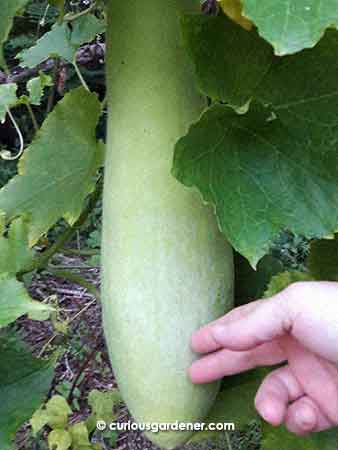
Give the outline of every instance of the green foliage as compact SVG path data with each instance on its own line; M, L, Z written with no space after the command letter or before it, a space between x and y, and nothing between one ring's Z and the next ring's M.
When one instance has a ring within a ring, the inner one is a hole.
M121 397L118 391L114 390L107 392L101 392L97 390L90 391L88 398L88 403L92 411L91 415L87 420L87 427L90 432L94 431L97 421L102 420L107 424L112 422L116 420L117 416L114 412L114 408L122 401Z
M97 447L92 446L89 440L89 433L85 423L81 422L83 423L78 423L69 428L69 433L71 437L72 447L73 450L92 450L96 448Z
M1 256L0 263L0 328L8 325L24 314L28 314L30 318L37 320L46 320L54 309L49 306L40 302L33 301L22 284L16 280L15 275L32 262L34 256L34 252L28 248L28 236L29 226L27 222L21 218L16 219L10 224L8 232L5 228L4 223L4 216L0 216L0 252Z
M311 51L305 51L300 55L286 57L282 59L272 56L268 66L262 66L258 56L256 63L264 77L253 90L247 88L248 68L245 58L227 59L228 76L226 90L224 86L224 67L217 62L224 61L224 55L217 44L217 36L206 32L214 20L224 20L224 24L229 33L228 42L233 38L232 26L227 27L227 19L194 16L186 19L192 28L190 48L196 64L200 69L198 73L200 79L203 66L205 93L212 96L216 92L214 80L218 83L218 92L232 92L231 100L223 95L223 102L232 101L237 92L246 92L247 96L236 104L251 100L249 111L245 114L238 114L226 105L214 104L176 145L173 172L177 179L187 186L196 186L202 194L205 201L214 204L221 228L232 245L255 266L261 257L266 254L277 235L285 228L309 238L323 236L334 231L337 227L338 218L335 203L338 192L336 163L337 109L336 94L338 87L336 51L338 47L338 32L332 31ZM236 36L236 52L248 51L247 41L240 38L240 34L249 33L241 29ZM264 41L252 40L251 53L260 55L260 48L266 45ZM209 82L208 73L211 66L216 74ZM194 40L202 40L204 45L194 46ZM238 89L237 78L242 80L241 89ZM223 31L218 38L224 42L225 37ZM316 198L316 208L312 206Z
M59 9L60 19L62 19L64 15L65 11L65 0L48 0L49 4Z
M1 256L0 265L0 273L7 273L10 275L14 275L25 269L25 267L29 265L34 257L34 253L28 246L29 222L21 218L17 218L10 224L7 235L5 235L6 230L5 227L5 216L0 214L0 252Z
M233 20L237 23L241 25L244 29L251 30L253 25L251 21L250 21L245 17L243 15L243 6L241 0L219 0L220 5L224 12Z
M48 436L48 440L49 448L51 448L57 450L68 450L70 447L72 443L72 438L70 434L67 430L61 429L55 429L50 432Z
M61 396L56 395L48 401L45 407L41 408L35 412L30 422L32 426L33 432L37 433L39 431L46 425L48 424L50 428L55 429L61 429L66 427L68 423L68 418L72 411L69 406L66 400Z
M245 258L238 254L235 254L235 287L236 305L244 304L262 297L272 277L283 271L284 269L283 265L280 260L271 255L267 255L262 258L258 264L256 270L253 269Z
M96 35L104 32L104 23L92 15L85 15L74 21L71 29L67 23L55 24L50 32L48 32L42 36L35 46L24 50L17 55L23 66L34 67L50 57L59 57L64 59L73 64L75 58L76 52L82 44L92 41Z
M40 72L38 77L30 79L27 84L27 89L29 93L29 99L31 104L34 105L40 105L44 90L47 87L53 86L53 82L51 76L47 75L42 72Z
M56 395L51 398L44 407L42 407L35 412L30 422L35 435L43 429L47 425L51 430L48 436L48 442L50 447L56 446L56 450L67 450L71 448L73 450L100 450L101 446L90 443L90 436L96 428L96 424L98 420L103 420L108 424L117 418L113 411L116 406L122 400L117 390L106 392L102 392L94 390L89 393L88 402L91 408L92 412L85 422L78 422L72 425L69 424L69 416L73 413L64 397Z
M306 271L306 260L308 256L310 248L310 241L302 236L293 234L289 232L283 232L275 241L272 246L271 254L280 261L287 270L293 270Z
M26 7L25 12L25 18L27 18L28 22L34 24L36 30L36 26L50 26L54 24L56 19L59 14L58 7L52 6L52 2L48 2L48 0L30 0ZM34 33L34 34L36 38L36 33ZM22 46L23 48L27 46Z
M3 54L2 47L4 43L7 39L11 28L13 23L13 19L16 14L20 9L24 7L28 0L5 0L1 2L0 15L0 68L6 66Z
M237 257L237 304L275 294L295 281L315 279L338 280L338 239L312 240L307 265L308 238L332 236L337 229L337 151L338 33L331 29L317 45L327 26L338 27L338 1L299 0L294 2L243 0L244 12L258 27L258 31L246 31L252 24L243 16L240 0L222 0L222 6L231 18L241 24L243 29L225 17L184 16L182 22L184 39L195 67L200 92L211 99L212 106L177 144L173 171L176 177L187 186L197 186L206 201L214 205L223 231L236 249L255 265L262 256L255 272L242 257ZM24 314L35 319L45 319L53 309L44 303L33 301L16 275L29 266L36 254L30 247L62 217L72 224L79 217L86 198L93 189L97 170L103 163L103 150L96 138L96 127L101 108L96 96L80 88L72 91L59 103L43 124L19 164L19 173L0 193L0 209L7 213L8 228L0 214L0 328ZM62 21L66 8L76 14L82 10L78 3L51 0L49 9L46 1L4 0L0 12L0 47L5 43L5 56L12 66L12 57L18 50L23 65L32 68L53 55L73 64L78 47L104 32L104 23L89 13L68 23ZM18 427L29 418L45 397L53 375L52 362L35 360L21 344L4 334L0 334L0 450L12 450L11 440ZM117 391L105 392L91 391L88 400L92 413L86 421L70 425L69 416L73 412L64 397L72 391L74 409L79 406L80 390L67 380L56 386L57 395L36 412L31 421L34 431L40 435L48 429L48 445L57 449L88 450L98 449L91 442L97 420L112 421L116 419L114 408L121 400ZM240 428L256 416L252 399L263 375L254 372L248 375L227 378L209 417L209 421L235 421ZM20 104L31 103L40 123L44 122L47 106L43 95L45 87L52 86L52 77L41 73L27 82L28 97L22 96L24 84L0 84L0 122L5 119L9 108L13 107L27 144L33 135L26 111ZM336 431L298 438L281 428L275 429L265 424L261 450L330 450L338 447ZM101 240L100 207L82 230L82 238L90 248L99 249ZM54 310L52 320L55 331L65 336L70 333L69 324ZM15 163L0 161L0 186L6 183L15 170ZM273 56L294 53L317 44L314 49L281 58ZM15 14L25 13L15 21L16 28L9 35ZM214 436L202 433L195 436L194 441ZM3 53L0 48L0 67L5 68ZM89 262L99 265L99 255L95 255ZM285 228L300 234L285 233L275 240ZM57 238L68 226L64 221L65 226L57 229ZM55 90L57 101L62 90L58 85ZM94 85L97 74L88 70ZM263 257L272 245L272 255ZM72 89L74 83L68 83L66 90ZM82 334L80 327L74 333Z
M103 145L96 141L95 129L100 112L100 105L95 94L90 94L82 88L78 88L67 94L45 121L35 140L26 151L19 164L19 174L12 179L0 192L0 210L5 211L9 219L20 214L27 214L30 218L30 243L35 243L59 218L63 217L72 225L80 215L85 198L93 191L95 183L94 177L103 160ZM51 202L55 207L50 208Z
M251 421L258 418L258 416L252 400L261 382L263 377L267 372L261 368L247 373L226 378L223 383L223 386L217 397L215 402L205 421L207 423L235 423L237 431L243 428ZM219 435L219 431L202 431L196 433L190 441L193 442Z
M312 47L318 42L325 32L326 28L338 26L338 0L333 0L329 1L311 0L284 1L264 0L242 0L244 7L244 15L252 20L258 27L260 34L273 45L277 55L283 55L297 52L305 48Z
M321 240L312 242L311 244L309 256L307 262L310 271L314 278L318 280L338 281L338 235L333 239Z
M0 334L0 396L1 400L0 405L0 445L2 450L12 450L11 441L19 426L29 419L34 411L41 403L48 391L54 374L53 365L53 361L40 360L34 359L22 343L18 341L15 337L4 334Z
M27 34L21 34L17 36L15 36L8 40L5 46L5 50L9 53L17 53L19 49L20 50L24 48L27 48L31 46L35 43L36 39L36 37L32 34Z
M267 298L272 296L276 294L284 289L294 282L303 281L309 281L313 280L312 274L296 271L291 271L289 272L283 272L277 275L273 276L264 295Z
M225 101L235 107L242 107L250 100L254 91L260 84L269 70L272 59L272 48L254 32L248 32L227 18L223 14L217 17L207 17L194 14L183 16L181 23L185 42L194 63L198 81L198 85L202 93L216 101Z
M14 83L10 83L8 84L4 84L0 85L0 122L4 121L6 117L8 109L13 106L17 103L17 94L16 96L17 89L17 85Z
M11 178L15 175L16 171L16 161L6 161L0 160L0 188L4 186L9 180Z
M307 436L302 436L300 437L287 431L284 427L276 428L264 423L263 430L263 438L261 450L269 450L273 449L284 450L336 450L338 445L338 438L337 429L332 430L319 433L313 433Z
M48 319L53 308L47 305L37 301L33 301L27 292L24 286L14 278L5 273L0 273L0 328L4 327L13 322L18 318L26 314L32 319L37 320L46 320Z

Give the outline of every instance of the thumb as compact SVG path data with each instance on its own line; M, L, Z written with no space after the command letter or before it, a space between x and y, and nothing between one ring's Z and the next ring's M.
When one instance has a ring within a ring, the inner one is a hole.
M218 321L210 325L209 333L215 342L219 345L226 348L239 351L248 350L282 336L291 330L293 324L292 315L289 306L290 294L288 288L275 296L249 304L239 308L238 314L230 320Z

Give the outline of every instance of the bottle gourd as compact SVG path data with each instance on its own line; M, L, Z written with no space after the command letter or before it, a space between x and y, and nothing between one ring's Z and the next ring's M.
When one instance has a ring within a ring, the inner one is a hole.
M171 174L171 167L175 142L199 116L205 104L197 92L193 69L182 44L179 22L181 12L199 8L199 0L108 0L107 70L108 107L109 111L103 211L102 297L104 330L113 368L124 400L135 419L140 423L161 422L169 423L201 421L207 414L217 395L219 384L193 385L187 375L187 369L197 356L190 350L190 337L194 330L225 313L233 304L233 258L231 249L218 230L214 213L203 204L197 192L186 188L177 182ZM147 432L147 436L162 448L172 448L188 440L191 432L173 431Z

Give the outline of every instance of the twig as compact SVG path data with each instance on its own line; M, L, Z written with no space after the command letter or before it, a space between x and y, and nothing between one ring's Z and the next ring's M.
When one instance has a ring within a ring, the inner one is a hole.
M39 126L35 115L33 110L29 102L25 102L25 104L31 118L32 122L35 131L36 133L39 129Z
M98 345L96 344L92 351L88 354L85 360L81 366L74 380L70 391L67 399L70 404L72 404L74 391L79 380L82 374L85 370L91 361L93 357L97 350Z
M70 319L68 323L71 323L86 311L94 304L96 303L96 298L86 304L84 308L83 308Z
M48 347L59 334L60 333L54 333L51 337L44 345L40 351L38 355L38 358L41 358L44 353Z
M71 248L67 248L62 252L66 255L70 255L89 256L93 256L99 254L99 249L88 249L80 250Z
M56 266L57 265L53 265L53 269L58 270L96 270L97 268L92 266L86 265L70 265L72 266L64 265L65 266L60 265ZM65 251L64 249L63 252Z

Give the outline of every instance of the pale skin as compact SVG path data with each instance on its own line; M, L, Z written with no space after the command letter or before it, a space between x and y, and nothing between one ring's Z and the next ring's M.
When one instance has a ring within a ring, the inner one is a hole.
M235 309L221 318L197 330L192 337L192 347L195 352L202 353L202 357L193 363L189 370L189 375L194 383L205 383L230 375L245 371L255 367L285 363L282 367L274 370L264 379L256 394L255 405L258 412L266 421L275 426L283 424L293 433L301 435L324 430L338 425L338 282L300 282L293 284L275 296L268 299L259 300Z

